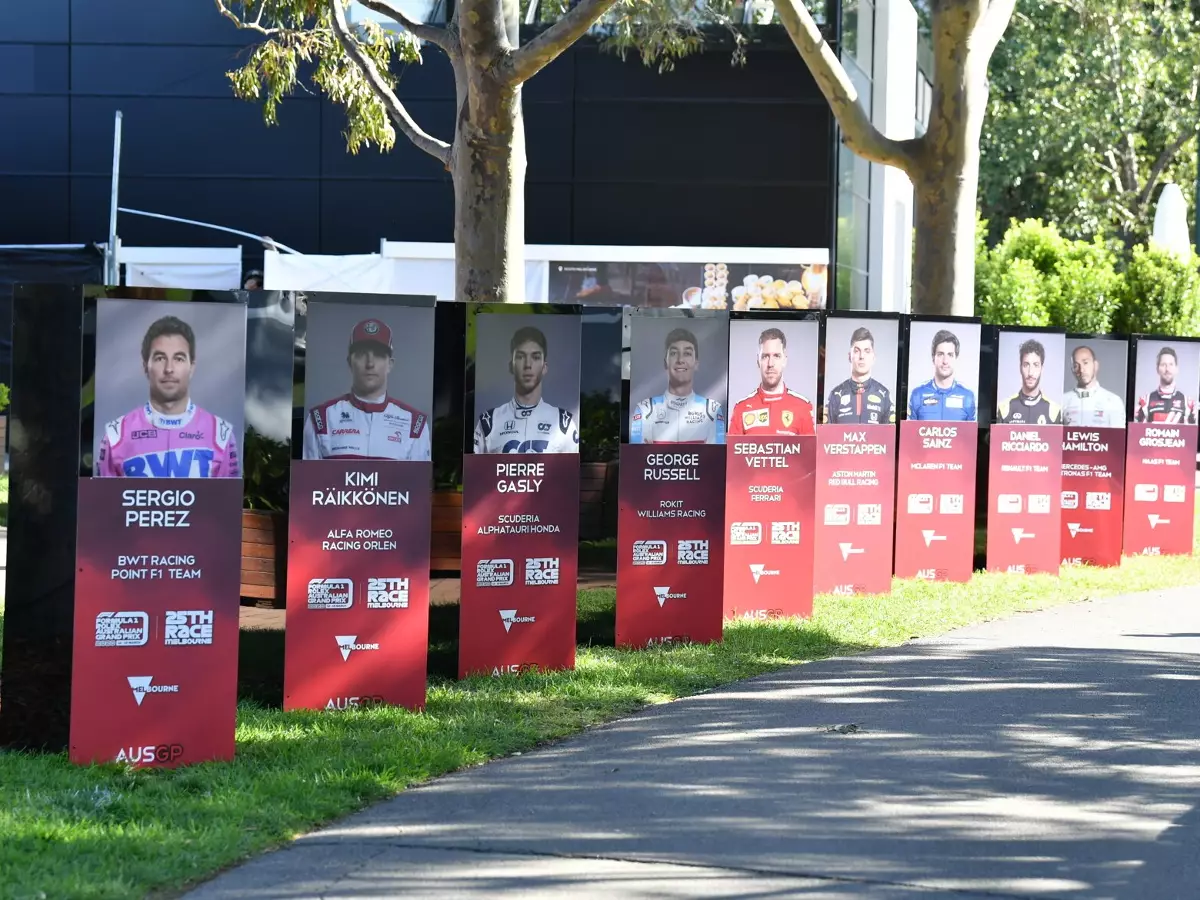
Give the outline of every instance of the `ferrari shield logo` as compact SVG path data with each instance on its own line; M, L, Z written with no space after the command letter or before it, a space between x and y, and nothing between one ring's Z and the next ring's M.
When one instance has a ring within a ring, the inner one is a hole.
M781 417L782 423L785 428L790 427L794 420L794 416L793 412L789 410L782 411Z

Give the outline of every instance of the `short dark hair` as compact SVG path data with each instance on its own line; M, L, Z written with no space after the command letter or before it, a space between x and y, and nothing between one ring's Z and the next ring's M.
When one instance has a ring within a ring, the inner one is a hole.
M943 343L952 343L954 347L956 357L960 352L960 341L954 333L948 330L943 329L936 332L932 340L931 351L931 356L935 354L938 346Z
M1035 354L1039 357L1039 362L1044 365L1045 359L1045 350L1043 345L1038 341L1034 339L1028 339L1021 344L1019 350L1019 358L1022 362L1026 355Z
M675 328L670 331L666 337L664 344L664 353L668 351L671 345L677 342L687 342L692 345L697 358L699 357L699 349L697 340L695 336L690 330L683 328Z
M1081 345L1072 350L1072 359L1074 360L1074 355L1082 350L1087 351L1092 358L1096 360L1096 355L1093 349L1088 345Z
M850 341L851 348L856 343L861 341L868 340L874 345L874 339L870 330L866 327L859 327L852 333Z
M1156 365L1159 363L1164 355L1170 355L1178 365L1178 359L1176 351L1170 347L1163 347L1158 352L1156 359Z
M196 357L195 348L195 337L193 329L189 324L174 316L165 316L152 323L147 330L142 341L142 358L144 364L148 363L152 344L157 339L161 337L178 335L186 340L189 350L189 359L194 361Z
M513 335L510 341L510 355L515 352L520 345L527 342L535 342L542 350L544 355L548 356L547 343L544 333L538 328L530 326L525 326L518 329Z
M779 340L785 350L788 342L786 336L782 330L773 327L765 330L761 333L758 342L760 345L769 340Z

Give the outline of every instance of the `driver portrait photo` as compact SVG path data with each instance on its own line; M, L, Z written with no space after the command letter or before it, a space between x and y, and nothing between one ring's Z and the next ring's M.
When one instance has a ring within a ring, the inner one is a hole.
M1137 346L1136 398L1134 405L1133 421L1143 423L1197 425L1196 394L1200 377L1200 345L1186 341L1176 341L1165 343L1151 339L1140 339Z
M140 393L138 405L108 419L98 431L99 445L95 454L94 475L98 477L183 478L241 477L239 448L244 407L245 339L245 308L239 304L118 301L98 302L96 421L121 395ZM141 347L136 369L114 339L126 343L133 334ZM206 382L200 373L209 374L199 363L203 355L214 376ZM212 412L206 403L214 404L224 415ZM123 358L118 363L114 358L119 351Z
M1125 428L1127 419L1125 398L1128 363L1128 343L1120 340L1094 338L1080 339L1074 338L1067 341L1067 375L1062 405L1063 425L1079 427Z
M730 390L732 395L743 397L733 405L728 428L728 436L815 435L814 405L809 398L815 396L819 330L818 321L783 321L772 324L764 321L739 320L730 323ZM753 370L748 364L752 355L755 363Z
M894 424L897 418L893 392L897 371L898 321L891 319L872 319L831 317L826 324L826 341L825 382L829 389L823 409L823 422L830 424ZM849 377L844 377L847 362L849 366Z
M727 324L712 318L635 316L631 318L634 342L632 364L638 371L631 373L631 398L634 402L629 425L629 443L635 444L724 444L726 431L724 405L726 384ZM657 375L652 375L654 355L657 359ZM720 392L713 396L713 387Z
M977 422L977 405L976 394L980 348L980 327L977 323L914 321L910 323L909 391L907 419L913 421Z
M475 453L579 453L579 427L572 411L549 403L542 397L546 378L555 370L550 342L542 329L529 324L516 327L507 341L508 354L507 375L511 378L509 396L505 403L487 409L478 416L474 430L473 449ZM480 316L479 320L495 332L516 316L498 315ZM554 354L561 354L566 362L573 356L575 361L574 382L578 384L578 353L567 353L562 346L553 348ZM572 380L571 367L568 363L564 367L566 383ZM477 365L476 372L478 395L478 378L488 376ZM552 316L541 316L548 322Z
M304 421L302 459L363 459L405 461L427 461L431 459L431 426L429 411L432 399L432 310L419 307L362 305L320 301L308 304L308 350L305 386L306 413ZM396 335L403 335L403 371L397 371Z
M998 361L997 392L998 397L997 420L1000 424L1027 425L1064 424L1057 386L1065 354L1065 335L1050 333L1034 335L1028 332L1001 330L997 357ZM1043 377L1047 372L1052 373L1048 380Z

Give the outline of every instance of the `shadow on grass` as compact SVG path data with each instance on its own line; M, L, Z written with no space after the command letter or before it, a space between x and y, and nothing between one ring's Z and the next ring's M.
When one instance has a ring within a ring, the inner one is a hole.
M871 645L838 640L810 621L792 622L784 620L776 627L766 628L728 623L722 643L684 648L684 653L696 655L695 664L702 670L695 679L684 676L677 686L686 693L781 666L834 655L854 653L871 649ZM251 629L242 631L239 652L239 698L269 710L283 707L284 631ZM625 670L636 671L638 654L649 654L657 661L662 652L642 650L615 650L615 590L609 587L580 591L577 610L576 641L580 649L613 654ZM429 654L427 672L431 684L457 681L459 625L459 605L439 605L430 609ZM638 684L655 692L670 689L652 678ZM468 682L474 691L496 682L492 678ZM532 693L540 689L534 681L523 682ZM714 676L714 667L722 673ZM732 670L727 666L735 659Z

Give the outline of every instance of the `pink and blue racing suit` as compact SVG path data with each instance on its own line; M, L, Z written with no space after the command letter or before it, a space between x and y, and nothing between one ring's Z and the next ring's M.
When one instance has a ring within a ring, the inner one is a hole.
M154 410L149 403L106 424L95 468L95 475L105 477L198 478L240 476L236 434L231 424L190 402L185 412L178 415L165 415Z

